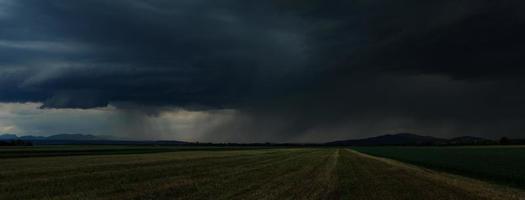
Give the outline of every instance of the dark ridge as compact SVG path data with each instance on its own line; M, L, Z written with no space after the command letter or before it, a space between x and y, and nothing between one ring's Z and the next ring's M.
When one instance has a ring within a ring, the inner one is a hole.
M449 145L490 145L503 144L501 145L510 144L525 144L525 140L513 139L509 139L503 138L499 141L497 141L479 137L465 136L448 139L426 136L419 135L410 133L401 133L397 134L390 134L367 138L360 139L346 140L337 141L331 142L326 143L326 145L341 146L385 146L390 145L397 146L395 145L404 146L416 146Z
M342 145L363 146L389 145L427 145L439 143L446 141L447 140L439 138L428 136L424 136L408 133L400 133L398 134L391 134L383 135L375 137L360 139L348 140L336 141L327 143L325 144L332 145Z

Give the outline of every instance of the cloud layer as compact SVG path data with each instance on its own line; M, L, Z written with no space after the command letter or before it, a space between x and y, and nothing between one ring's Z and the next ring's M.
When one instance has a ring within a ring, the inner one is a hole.
M40 102L43 109L72 108L90 109L110 106L132 116L139 115L160 121L176 109L202 113L201 117L211 115L216 119L213 128L199 129L198 125L182 130L158 130L154 132L195 132L201 139L216 141L317 141L374 135L387 132L410 131L431 135L452 136L467 134L494 137L506 135L519 136L525 129L523 125L525 72L523 65L525 15L521 14L525 4L517 1L464 0L460 1L421 1L411 0L399 2L385 0L363 1L359 0L345 1L295 0L273 1L239 0L214 1L210 0L89 1L83 2L59 0L44 2L33 0L0 1L0 22L4 28L0 31L0 102ZM150 130L170 123L164 120L146 125L139 138L147 138ZM151 138L161 137L152 133Z

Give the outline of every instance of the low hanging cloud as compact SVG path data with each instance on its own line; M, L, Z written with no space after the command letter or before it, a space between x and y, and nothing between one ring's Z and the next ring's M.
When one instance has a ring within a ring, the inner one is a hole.
M460 1L348 1L293 0L275 1L236 0L216 1L207 0L93 1L78 2L59 0L43 2L35 0L5 1L1 1L0 20L4 29L0 30L0 101L8 103L38 102L43 110L74 109L79 113L110 107L121 113L113 121L123 121L106 127L107 132L126 132L137 138L184 139L214 141L323 141L406 131L439 136L477 135L489 137L520 136L525 129L523 125L525 72L523 65L525 15L521 14L525 4L517 1L464 0ZM193 121L183 125L171 125L170 120Z
M24 135L48 136L48 135L69 133L70 134L93 134L101 137L114 139L149 140L171 140L175 139L194 142L203 140L225 142L229 140L221 139L229 135L209 135L209 133L225 124L230 123L237 118L238 113L233 110L212 110L200 111L188 110L180 108L167 108L163 109L161 114L150 115L138 110L120 109L111 106L103 108L83 109L40 109L41 103L0 103L0 133L6 133Z

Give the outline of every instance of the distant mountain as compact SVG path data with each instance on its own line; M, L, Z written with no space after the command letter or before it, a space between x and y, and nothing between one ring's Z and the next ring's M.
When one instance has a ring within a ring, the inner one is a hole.
M14 140L18 139L17 135L13 134L3 134L1 135L0 136L0 140Z
M371 146L394 145L408 145L406 146L415 145L476 145L497 144L497 142L495 141L483 138L477 137L466 136L449 139L446 139L428 136L424 136L408 133L400 133L391 135L391 134L374 137L359 139L351 140L347 140L337 141L326 143L328 145L355 146Z
M427 136L423 136L409 133L401 133L392 135L391 134L374 137L361 139L349 140L345 140L326 143L332 145L345 145L364 146L387 145L424 145L442 142L446 140L444 139Z
M12 142L16 140L21 140L25 142L29 142L30 144L41 145L56 145L77 144L88 145L93 144L116 145L187 145L192 143L180 141L150 141L130 140L126 140L110 137L103 137L91 135L83 134L60 134L48 136L19 136L12 134L4 134L0 136L0 143Z
M35 140L46 140L47 138L48 137L40 136L22 136L20 137L19 138L19 139L24 140L30 140L28 141Z
M96 136L91 135L75 134L57 134L59 135L54 135L47 137L47 140L103 140L103 138L100 138Z
M0 140L19 140L17 139L30 141L51 140L66 140L75 141L96 140L105 140L105 138L100 137L92 135L76 134L61 134L49 136L30 136L32 135L18 137L17 135L11 134L2 134L4 135L0 135Z

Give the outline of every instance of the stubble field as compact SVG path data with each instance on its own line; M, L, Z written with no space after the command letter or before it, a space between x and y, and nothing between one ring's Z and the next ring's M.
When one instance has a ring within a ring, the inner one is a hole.
M18 150L10 149L1 151L10 151L11 156L0 158L0 199L387 199L522 199L524 193L518 189L426 169L383 158L374 157L345 148L242 149L200 149L179 151L172 149L164 151L143 151L122 153L122 149L111 147L119 153L113 155L109 149L100 154L101 147L93 154L72 155L28 156L16 157Z

